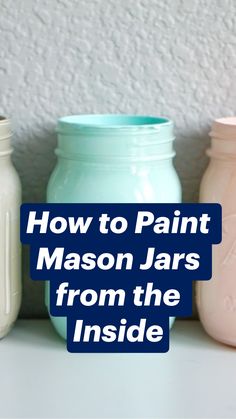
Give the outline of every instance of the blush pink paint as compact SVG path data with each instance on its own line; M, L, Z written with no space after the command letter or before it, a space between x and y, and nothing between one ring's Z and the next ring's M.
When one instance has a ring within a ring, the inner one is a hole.
M222 222L223 233L222 243L213 247L213 268L212 279L208 281L202 281L197 283L197 303L200 319L204 327L208 334L217 340L229 345L236 346L236 117L217 119L213 124L210 134L211 138L211 148L206 152L210 157L210 163L203 177L200 189L200 202L206 203L215 202L222 204L223 217Z

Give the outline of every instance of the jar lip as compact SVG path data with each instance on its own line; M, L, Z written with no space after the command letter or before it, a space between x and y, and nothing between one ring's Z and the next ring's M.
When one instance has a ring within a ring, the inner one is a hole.
M0 115L0 125L10 124L8 123L10 122L9 119L7 117Z
M214 121L217 125L224 125L228 126L228 125L236 127L236 118L235 116L231 116L229 117L225 117L219 118Z
M59 118L58 123L58 132L61 129L77 130L81 130L85 129L91 131L96 130L101 130L105 131L110 129L126 131L149 130L155 130L159 131L163 127L173 127L173 122L169 119L165 117L161 117L142 115L113 114L88 114L84 115L74 115L66 116Z
M3 116L0 115L0 141L5 140L6 140L11 137L11 128L10 121L7 117Z
M227 117L219 118L214 121L212 125L212 128L210 132L210 136L213 138L225 140L235 140L236 138L236 117L230 116L232 117Z

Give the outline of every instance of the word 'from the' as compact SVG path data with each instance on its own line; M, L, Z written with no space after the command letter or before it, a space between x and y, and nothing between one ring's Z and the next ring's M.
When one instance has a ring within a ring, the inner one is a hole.
M102 289L98 292L93 289L85 289L85 290L69 288L69 283L66 282L61 283L56 291L57 296L56 305L58 306L62 306L66 297L66 305L74 307L75 302L79 305L90 307L95 305L102 306L125 306L126 291L123 289ZM180 292L175 289L169 289L163 292L162 290L154 287L153 283L149 282L146 286L147 287L137 286L133 289L133 304L138 307L145 306L160 306L163 304L170 307L178 305L180 301Z

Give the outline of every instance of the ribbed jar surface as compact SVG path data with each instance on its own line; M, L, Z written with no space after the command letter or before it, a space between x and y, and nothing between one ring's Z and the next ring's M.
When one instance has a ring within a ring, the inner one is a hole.
M21 250L19 230L19 218L21 199L21 188L19 178L11 162L10 155L12 151L10 144L11 132L10 121L3 117L0 117L0 177L1 181L0 196L0 287L0 339L8 333L16 319L19 310L21 299Z

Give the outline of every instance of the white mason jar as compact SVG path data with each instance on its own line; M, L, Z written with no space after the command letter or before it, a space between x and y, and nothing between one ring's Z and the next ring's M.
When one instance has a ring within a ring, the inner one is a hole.
M12 148L10 143L11 135L10 121L4 117L0 117L0 250L1 248L0 257L0 338L2 338L8 333L15 321L19 311L21 300L21 250L19 228L19 219L21 199L21 187L18 175L11 161Z

